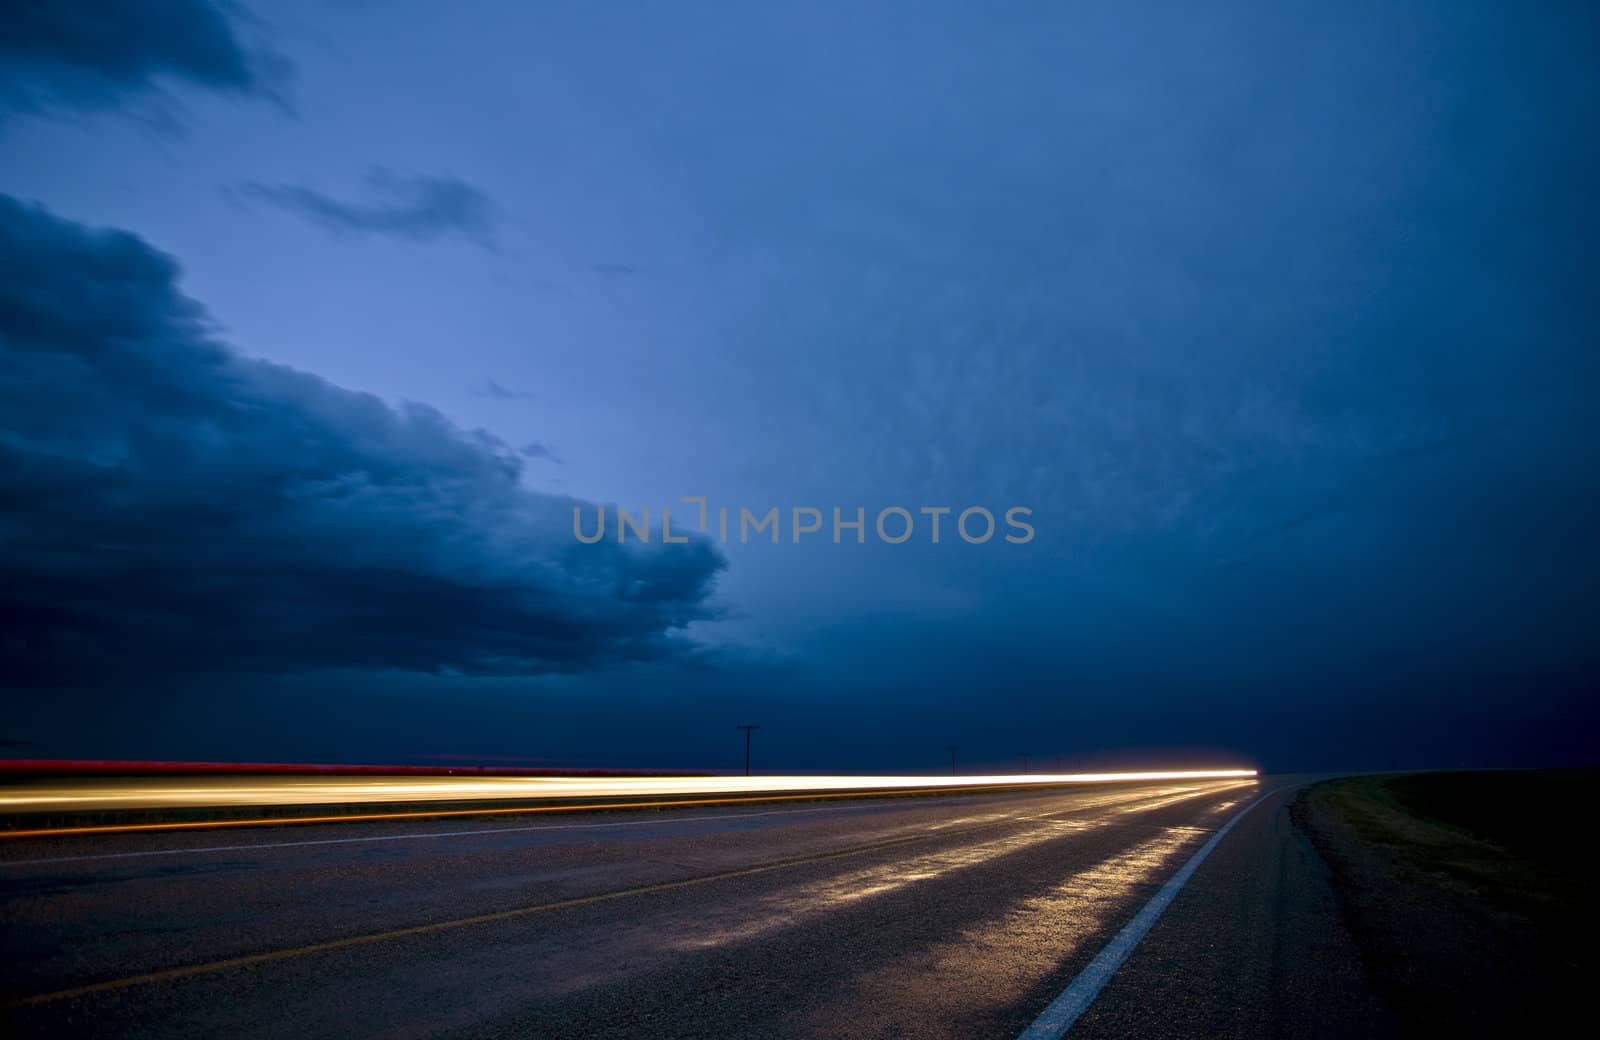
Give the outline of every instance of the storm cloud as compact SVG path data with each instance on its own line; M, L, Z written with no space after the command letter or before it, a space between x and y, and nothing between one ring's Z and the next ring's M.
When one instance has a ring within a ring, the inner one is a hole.
M622 20L588 5L503 5L474 21L443 5L255 4L284 24L306 110L288 121L249 103L196 123L184 146L36 118L17 128L0 191L144 233L184 259L187 286L237 330L228 340L291 369L240 359L174 287L171 265L134 240L13 215L6 372L1 581L34 675L58 676L77 645L128 669L17 696L14 732L53 754L216 758L227 726L239 757L384 761L449 751L559 758L572 764L736 766L734 723L758 723L763 769L945 769L951 742L965 763L1021 768L1023 754L1232 748L1280 770L1593 761L1599 744L1600 410L1594 407L1600 103L1594 6L1429 1L1355 9L1300 0L1240 0L1223 6L1023 5L1004 16L953 2L824 3L638 9ZM1038 536L1024 545L944 543L818 538L570 556L570 503L532 488L692 519L685 495L730 508L1030 507ZM259 671L143 681L155 658ZM398 400L427 400L472 427L329 387L307 371ZM208 82L161 73L148 95L187 97ZM594 671L606 661L654 657L664 665ZM424 672L516 672L504 680Z
M238 6L201 0L31 0L5 6L5 29L0 34L0 110L31 112L54 108L105 109L174 81L213 90L245 94L272 94L289 69L282 57L244 39L239 29L245 21Z
M472 185L455 177L414 175L376 168L364 178L370 201L345 201L308 187L251 182L241 186L237 195L246 200L258 200L293 213L334 234L374 234L427 242L454 234L492 248L494 231L500 219L500 210L490 197Z
M464 431L422 404L396 407L297 370L241 356L218 338L204 308L181 292L176 262L131 233L90 229L0 195L0 632L1 674L14 681L45 682L86 675L133 675L210 669L288 671L334 667L500 675L582 671L628 661L661 659L690 648L683 626L714 613L708 599L723 561L710 544L580 546L571 536L572 508L586 504L525 489L518 452L485 433Z

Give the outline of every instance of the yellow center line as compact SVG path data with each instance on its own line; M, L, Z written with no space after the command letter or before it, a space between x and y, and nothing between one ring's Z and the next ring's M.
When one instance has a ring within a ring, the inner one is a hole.
M894 788L844 792L792 792L770 795L723 798L682 799L488 808L274 817L81 826L8 830L0 830L0 839L170 831L243 827L254 827L393 820L412 820L470 816L520 815L677 807L698 807L786 801L1033 790L1068 785L1043 783L919 788Z
M1041 819L1081 810L1059 809L1044 813L983 823L959 830L907 836L718 873L425 924L141 974L0 1002L0 1009L12 1009L58 1002L85 996L275 962L293 958L502 921L634 897L677 890L882 850L887 848Z

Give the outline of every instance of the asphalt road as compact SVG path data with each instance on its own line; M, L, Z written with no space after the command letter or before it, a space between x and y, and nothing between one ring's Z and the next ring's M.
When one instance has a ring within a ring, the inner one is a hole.
M1218 829L1265 792L1268 796L1221 840L1071 1031L1071 1036L1331 1036L1372 1034L1378 1028L1319 862L1287 819L1292 780L1165 782L948 796L585 814L552 819L438 820L7 840L0 844L0 1032L43 1036L996 1037L1017 1037Z

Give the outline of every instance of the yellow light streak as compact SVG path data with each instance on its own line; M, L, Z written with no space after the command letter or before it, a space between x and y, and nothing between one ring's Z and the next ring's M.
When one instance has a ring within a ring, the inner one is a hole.
M1052 785L1254 778L1255 770L1188 770L1179 771L938 777L885 776L661 777L593 778L545 777L523 778L355 778L223 777L202 781L195 778L100 778L90 781L20 786L0 795L0 812L18 813L185 808L219 808L447 801L542 801L556 804L325 814L0 830L0 838L14 838L280 825L723 805L807 798L856 798L908 793L963 793Z

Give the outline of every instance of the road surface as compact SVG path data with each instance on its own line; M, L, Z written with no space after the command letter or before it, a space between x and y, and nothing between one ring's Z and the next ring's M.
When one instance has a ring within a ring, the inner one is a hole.
M1171 904L1094 996L1069 1035L1169 1037L1368 1035L1378 1027L1318 860L1287 819L1292 779L1169 781L835 802L798 802L524 818L417 820L4 840L0 845L0 919L6 968L0 987L0 1030L11 1036L337 1036L1010 1038L1020 1036L1167 885ZM1168 883L1219 830L1239 817L1174 897Z

